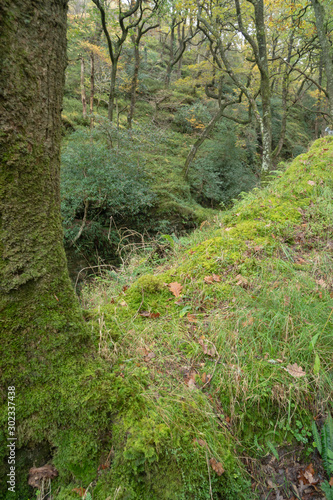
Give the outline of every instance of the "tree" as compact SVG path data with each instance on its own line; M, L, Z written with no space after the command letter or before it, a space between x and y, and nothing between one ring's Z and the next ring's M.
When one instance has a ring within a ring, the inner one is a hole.
M318 37L321 49L322 59L325 70L327 83L326 92L326 96L328 97L329 105L329 112L331 124L333 125L333 68L332 53L331 44L328 37L327 32L327 25L326 14L324 5L317 0L311 0L311 4L313 8L315 14L315 18Z
M117 15L118 17L118 24L120 28L120 35L116 34L116 40L111 37L107 24L107 13L103 2L99 0L93 0L100 13L101 21L104 34L106 38L110 59L112 64L111 68L109 97L108 110L108 119L113 122L114 103L116 87L116 79L118 63L122 50L123 45L125 42L129 33L136 28L140 24L147 12L150 19L151 14L157 7L158 2L155 0L151 9L149 6L144 6L142 0L137 0L131 4L127 10L123 12L121 3L120 1Z
M17 448L23 448L28 443L38 451L37 443L49 441L54 447L61 442L68 447L72 438L59 438L58 429L63 425L66 433L71 432L85 412L82 407L82 395L77 392L88 389L86 367L93 364L88 359L91 342L69 279L63 245L63 233L60 212L59 176L60 170L61 109L66 61L66 0L6 0L0 4L1 31L0 38L1 65L0 70L0 263L0 345L2 401L1 414L1 440L7 440L5 388L15 386L17 391L16 410L18 415ZM35 455L32 450L26 467L30 468ZM29 498L27 494L17 492L17 498ZM26 482L25 474L16 480ZM6 453L6 444L0 449ZM82 430L74 433L79 436Z

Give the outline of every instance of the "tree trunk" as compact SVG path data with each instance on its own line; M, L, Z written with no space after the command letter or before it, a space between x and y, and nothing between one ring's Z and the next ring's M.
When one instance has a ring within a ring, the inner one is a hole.
M167 88L169 87L171 79L171 75L174 61L174 50L175 30L175 18L173 18L172 21L170 31L170 39L169 54L169 58L167 63L167 67L165 79L165 84Z
M258 53L260 61L259 67L261 78L260 85L260 89L262 104L262 121L261 125L262 145L263 149L262 156L262 173L268 172L271 168L272 160L272 130L271 107L271 93L269 71L267 53L267 49L265 29L264 8L264 4L263 0L258 0L255 4L255 13L256 35L258 46Z
M327 83L327 90L329 101L329 106L330 122L333 127L333 64L331 52L331 47L328 36L326 31L325 22L325 10L324 5L317 0L311 0L311 3L314 10L315 15L317 32L322 54L322 59L325 71Z
M134 46L134 71L131 84L131 99L129 111L127 119L128 124L128 128L131 129L132 127L132 123L134 112L136 101L136 90L138 82L138 77L140 65L140 60L139 41L137 41L135 35L133 35L132 39Z
M94 54L92 51L90 54L90 105L89 109L90 113L90 125L91 129L93 126L93 122L94 122L92 114L93 114L94 97L95 93L95 69L94 58Z
M118 59L116 59L112 65L111 71L110 86L110 90L108 104L108 118L111 122L113 121L114 107L115 93L116 85L116 81L117 67Z
M72 358L87 350L90 341L69 279L63 241L63 234L60 210L60 162L61 112L66 60L66 0L13 0L1 2L0 63L0 246L0 333L1 387L16 386L18 395L19 432L17 446L46 439L49 428L54 432L68 396L59 375L71 359L71 367L75 365ZM22 473L22 481L27 481ZM28 498L23 495L16 498Z
M81 58L81 97L83 112L83 118L86 119L87 115L87 102L85 88L84 82L85 76L85 65L84 58L82 55Z

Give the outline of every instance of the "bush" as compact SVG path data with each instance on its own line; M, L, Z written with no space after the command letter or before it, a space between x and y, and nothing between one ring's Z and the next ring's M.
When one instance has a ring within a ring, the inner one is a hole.
M78 131L72 134L62 154L61 192L62 198L62 211L65 227L65 238L67 242L72 241L76 237L85 217L82 241L88 246L94 246L94 241L100 246L112 238L108 232L110 217L127 218L135 217L152 204L155 196L150 190L144 168L140 163L137 155L138 151L134 144L128 147L118 147L117 142L114 147L107 143L104 133L97 129L93 132L87 131ZM124 133L122 137L116 137L116 141L125 140ZM116 132L110 131L109 140L113 140L112 134Z

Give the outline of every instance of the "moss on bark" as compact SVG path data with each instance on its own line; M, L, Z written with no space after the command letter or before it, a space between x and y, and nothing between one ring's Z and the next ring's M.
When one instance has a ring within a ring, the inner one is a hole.
M98 448L98 430L107 420L110 409L109 386L110 378L99 363L91 358L91 339L81 315L80 309L69 280L64 249L60 209L59 179L60 169L61 110L66 60L66 16L67 2L63 0L17 0L3 1L0 7L0 20L3 28L0 35L0 50L2 57L0 71L0 226L0 318L1 404L0 415L3 464L0 473L8 474L7 453L7 386L16 386L16 427L17 447L26 458L17 462L17 467L40 466L44 463L29 463L28 456L33 457L38 444L47 442L58 450L54 459L58 464L60 473L72 473L79 477L89 477L90 471L95 470ZM17 470L16 498L26 498L27 470ZM8 492L4 483L0 496L5 499ZM47 457L43 453L37 460L43 461ZM96 404L100 412L97 423Z

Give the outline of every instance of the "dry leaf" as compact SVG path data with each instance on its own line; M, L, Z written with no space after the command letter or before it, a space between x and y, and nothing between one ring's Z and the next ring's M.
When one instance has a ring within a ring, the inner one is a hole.
M169 284L168 283L168 287L171 292L172 292L175 297L179 297L181 293L183 286L177 282L173 282Z
M224 472L224 470L221 463L216 461L215 458L211 458L209 461L210 464L212 468L217 474L219 476L221 476Z
M207 344L204 343L203 339L199 339L198 343L202 346L204 353L205 354L207 354Z
M332 488L333 486L333 476L332 476L329 482L329 484Z
M309 180L308 183L309 185L314 186L315 184L315 182L311 180Z
M303 483L303 485L309 484L314 485L312 484L317 484L319 480L318 479L314 479L314 476L315 472L311 462L304 470L300 470L298 477L299 481Z
M79 488L75 488L71 491L76 493L81 497L83 497L85 493L86 490L82 487L77 487Z
M292 365L288 364L287 368L284 368L290 375L296 378L299 378L305 376L306 374L302 368L295 363Z
M196 317L196 315L188 313L187 316L188 321L196 323L198 321Z
M143 311L139 313L140 316L149 318L154 319L159 317L160 315L160 313L154 313L147 311Z
M145 356L144 361L148 362L155 357L156 357L156 354L152 352L149 352L147 356Z
M208 446L206 442L207 441L203 441L205 440L195 438L194 441L194 442L198 444L202 447L208 448Z
M250 285L249 284L246 278L245 278L240 274L236 276L236 280L238 280L236 284L236 285L241 286L244 288L246 288Z
M316 280L316 283L321 286L321 287L326 288L327 286L326 282L322 279L318 279L320 280Z
M205 278L204 276L204 281L209 284L212 284L213 282L214 281L212 276L206 276Z
M227 227L229 228L225 228L225 231L229 231L233 228L231 227Z
M213 279L215 282L219 282L221 281L220 279L220 275L212 274Z
M127 303L125 301L121 301L119 304L120 306L125 307L127 306Z

